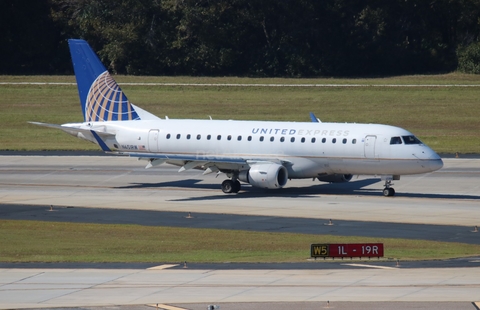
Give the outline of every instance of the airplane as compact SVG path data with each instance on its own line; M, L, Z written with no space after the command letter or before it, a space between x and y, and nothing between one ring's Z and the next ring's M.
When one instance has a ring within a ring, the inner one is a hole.
M239 193L242 181L254 187L269 189L282 189L288 180L310 178L321 181L333 183L350 181L354 175L372 175L384 181L383 195L388 197L396 195L391 181L399 180L401 175L425 174L443 168L442 158L407 130L397 127L379 124L338 123L321 122L314 114L310 112L311 122L243 121L226 120L162 119L131 103L86 41L79 39L69 39L69 44L84 120L80 123L69 123L61 125L32 122L32 124L60 129L76 137L98 144L103 151L119 155L124 155L148 161L146 169L165 163L178 166L180 172L192 169L202 169L204 174L223 173L228 177L220 186L224 193Z

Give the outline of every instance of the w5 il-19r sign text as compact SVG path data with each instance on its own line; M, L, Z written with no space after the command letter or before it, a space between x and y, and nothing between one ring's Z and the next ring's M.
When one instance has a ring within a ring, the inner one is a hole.
M366 243L360 244L311 244L311 257L315 258L320 257L327 258L325 257L333 258L356 257L369 257L367 258L375 257L379 258L384 256L384 248L383 243Z

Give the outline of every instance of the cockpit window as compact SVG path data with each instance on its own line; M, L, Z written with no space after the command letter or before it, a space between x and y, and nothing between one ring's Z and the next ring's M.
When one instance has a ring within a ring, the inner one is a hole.
M405 144L409 145L414 144L422 144L422 143L419 139L412 135L413 136L402 136L403 139Z
M396 137L392 137L390 141L390 144L393 145L398 144L402 144L402 141L400 137L398 136Z

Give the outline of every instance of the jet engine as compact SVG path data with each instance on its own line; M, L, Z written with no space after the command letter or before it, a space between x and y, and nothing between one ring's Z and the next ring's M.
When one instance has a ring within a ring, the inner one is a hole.
M279 164L273 163L266 163L264 164L255 164L251 166L249 170L240 171L238 178L241 181L246 182L252 185L252 186L271 189L278 189L284 187L288 180L288 173L287 169L283 166Z
M318 179L319 181L333 183L341 183L348 182L352 179L353 175L351 174L331 174L333 175L329 175L319 176Z

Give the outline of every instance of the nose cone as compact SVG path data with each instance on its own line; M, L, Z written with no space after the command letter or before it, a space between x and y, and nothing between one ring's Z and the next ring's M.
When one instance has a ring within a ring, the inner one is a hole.
M440 156L432 150L430 148L429 151L424 153L428 156L428 161L427 159L428 164L427 165L430 171L433 171L431 172L438 170L442 168L444 164Z
M430 159L428 165L430 169L430 171L435 171L441 169L443 166L444 165L442 159L437 155L438 158L434 158Z
M419 159L420 159L421 165L424 170L425 168L425 172L432 172L441 169L443 166L443 162L440 156L426 145L424 145L418 150L422 150L413 155Z

